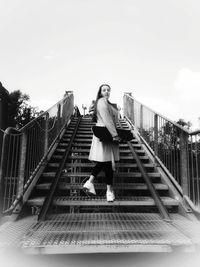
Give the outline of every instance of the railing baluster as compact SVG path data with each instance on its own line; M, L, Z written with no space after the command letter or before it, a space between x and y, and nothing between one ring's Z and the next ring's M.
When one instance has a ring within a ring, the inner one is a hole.
M182 131L181 130L180 139L180 155L181 173L181 180L183 192L184 195L188 195L188 178L187 161L187 144L188 136Z
M125 93L124 98L125 99L124 103L125 115L133 124L154 152L154 156L158 156L160 160L172 175L182 188L184 194L190 197L194 204L200 208L200 129L194 132L190 132L180 125L152 110L139 102L130 94ZM129 111L134 108L134 121ZM152 116L152 121L147 119Z
M49 136L48 138L49 123L49 114L47 111L45 118L45 136L44 140L45 138L44 143L44 154L46 154L48 150L48 142L49 144L48 140Z
M154 147L155 155L158 156L158 116L156 113L154 116Z
M26 153L27 141L27 137L25 133L23 133L21 137L22 138L21 143L20 156L19 173L19 177L18 192L16 193L21 194L23 193L24 184L24 180L25 174L24 176L25 170Z
M1 202L2 205L1 210L5 213L12 212L18 205L21 198L27 190L40 168L42 168L43 164L54 145L57 139L63 131L66 124L68 124L71 117L74 111L74 105L73 94L71 93L51 108L29 123L18 131L12 128L12 132L7 132L7 136L3 140L4 153L2 153L0 176L0 180L1 188L0 186ZM22 142L20 144L20 149L18 138L23 134ZM20 135L18 137L12 135Z

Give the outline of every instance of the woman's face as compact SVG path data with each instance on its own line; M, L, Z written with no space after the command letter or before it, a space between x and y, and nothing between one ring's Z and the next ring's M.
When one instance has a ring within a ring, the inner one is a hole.
M111 90L109 86L106 85L102 86L101 91L101 93L102 97L104 97L108 99L110 96L110 92Z

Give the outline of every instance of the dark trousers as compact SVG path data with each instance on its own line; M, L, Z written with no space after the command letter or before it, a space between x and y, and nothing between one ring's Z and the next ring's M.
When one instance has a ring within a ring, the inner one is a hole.
M108 185L113 185L113 172L112 165L111 161L109 162L97 162L93 169L93 170L91 174L92 175L95 177L97 177L97 176L100 172L102 169L105 173L105 183Z

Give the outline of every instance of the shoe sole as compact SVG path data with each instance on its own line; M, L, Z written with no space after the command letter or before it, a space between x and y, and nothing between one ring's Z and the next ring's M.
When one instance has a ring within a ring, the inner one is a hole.
M91 193L88 188L83 187L83 190L86 195L91 197L92 196L96 196L96 194Z
M115 198L114 196L113 200L107 200L107 202L114 202Z

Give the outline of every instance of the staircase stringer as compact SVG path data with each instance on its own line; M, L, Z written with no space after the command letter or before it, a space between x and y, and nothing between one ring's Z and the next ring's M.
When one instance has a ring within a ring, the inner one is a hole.
M62 174L62 171L63 169L71 148L77 132L80 122L81 119L80 116L77 122L73 133L70 140L67 148L59 165L59 167L56 173L55 178L52 183L48 192L45 198L45 200L38 216L38 221L43 221L46 219L46 215L51 205L55 191L57 187L58 182Z

